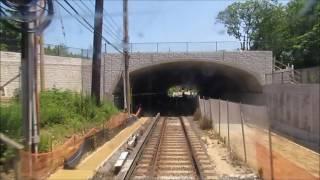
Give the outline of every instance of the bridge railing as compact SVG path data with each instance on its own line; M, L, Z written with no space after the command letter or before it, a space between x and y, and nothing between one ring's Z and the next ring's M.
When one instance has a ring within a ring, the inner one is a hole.
M212 41L208 42L152 42L130 43L129 45L129 49L130 53L144 52L145 53L162 53L175 52L179 53L200 52L206 52L227 51L239 51L240 49L240 42L234 41ZM111 46L107 45L107 52L110 53L116 53L116 52Z

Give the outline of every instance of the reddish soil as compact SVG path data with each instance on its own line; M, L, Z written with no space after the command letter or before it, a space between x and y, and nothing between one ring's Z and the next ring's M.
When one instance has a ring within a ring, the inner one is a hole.
M310 180L315 180L320 178L314 176L304 169L300 167L297 166L289 160L285 158L281 155L273 151L273 161L274 179L277 180L293 179ZM269 158L270 157L269 150L262 145L258 143L256 143L256 154L257 160L262 167L261 167L264 179L271 179L270 163Z

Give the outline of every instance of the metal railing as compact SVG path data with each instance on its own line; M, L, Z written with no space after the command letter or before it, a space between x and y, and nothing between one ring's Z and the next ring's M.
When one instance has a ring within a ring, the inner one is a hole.
M280 71L269 73L271 74L265 74L265 80L266 84L288 84L288 83L292 84L296 84L300 82L300 81L293 73L295 72L291 70L278 70Z
M287 64L289 65L286 65L279 61L275 60L274 60L272 78L272 80L275 79L274 76L279 76L280 73L280 78L276 78L276 82L278 83L281 82L281 84L286 83L287 83L287 80L288 80L289 83L298 84L296 83L301 83L302 79L301 74L299 71L295 70L293 65ZM289 78L286 80L284 79L284 76L286 76ZM271 76L271 74L269 74L265 76Z
M160 42L138 43L131 43L130 46L130 52L147 52L162 53L179 52L183 53L196 52L215 52L224 50L227 51L236 51L240 50L240 44L239 42L229 41L215 41L213 42Z
M174 53L172 52L179 53L205 52L231 51L241 51L241 41L209 41L207 42L147 42L129 43L129 52L132 53ZM88 49L82 48L70 47L60 44L57 45L53 44L45 44L44 49L45 55L59 56L66 57L74 57L92 59L93 49ZM110 53L119 53L111 46L105 43L103 47L103 52ZM119 49L123 49L123 44L118 44L115 46ZM12 50L16 48L9 47L9 51L18 52L20 50ZM4 48L3 51L7 51Z
M174 53L172 52L178 53L182 53L203 52L207 52L228 51L240 51L241 47L240 42L236 41L211 41L207 42L147 42L129 43L129 52L132 53ZM107 45L107 53L117 53L111 46ZM120 49L122 48L122 45L119 45Z

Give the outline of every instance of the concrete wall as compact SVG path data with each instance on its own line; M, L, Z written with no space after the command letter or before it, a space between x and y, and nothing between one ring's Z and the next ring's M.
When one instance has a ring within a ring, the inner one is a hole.
M293 78L292 77L294 76L293 71L292 69L281 69L276 71L271 74L266 74L265 78L266 84L283 84L292 83Z
M266 102L269 110L269 114L272 125L273 128L279 131L287 134L292 137L302 140L304 142L312 144L317 143L319 144L319 133L320 135L319 124L320 119L319 116L319 105L320 99L319 94L320 90L319 88L319 84L303 84L297 85L285 84L283 85L269 85L265 86L264 91L266 98Z
M320 66L316 67L308 68L298 69L297 69L301 74L301 79L302 83L320 83Z
M67 57L49 56L45 56L44 60L45 82L45 88L48 89L54 88L63 89L67 89L80 92L81 90L88 91L91 83L91 61L86 59L75 58ZM20 72L21 60L20 53L6 52L0 52L0 87L9 80L16 76ZM19 89L20 85L20 78L18 78L6 86L4 88L1 94L3 96L9 97L13 96L16 89Z

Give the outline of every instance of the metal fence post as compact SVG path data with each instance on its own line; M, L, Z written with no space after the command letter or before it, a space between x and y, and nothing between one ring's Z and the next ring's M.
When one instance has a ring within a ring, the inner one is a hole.
M159 46L159 43L157 41L156 45L157 49L157 53L159 53L159 48L158 50Z
M244 128L243 117L244 119L243 115L242 110L241 106L242 108L242 104L241 101L239 105L240 105L239 109L240 107L240 118L241 122L242 134L243 143L244 153L245 162L247 162L247 158L246 147L245 136L244 132Z
M218 50L218 42L217 41L215 42L216 46L216 53Z
M203 101L204 113L202 114L204 114L202 118L203 121L205 121L206 117L206 111L205 102L205 98L203 96Z
M104 122L102 124L102 130L103 134L102 132L103 136L102 134L103 138L103 144L105 141L105 135Z
M221 108L220 97L218 101L219 101L219 117L218 128L219 136L221 136L220 132L221 132L220 124L221 120Z
M188 53L189 47L189 45L187 41L186 43L186 53Z
M228 138L227 136L228 140L228 146L230 150L230 140L229 125L229 101L225 101L227 102L227 134Z
M271 180L274 180L274 176L273 165L273 160L272 145L271 130L271 128L269 124L268 131L269 144L270 158L269 156L270 160L270 168L271 176Z
M53 151L53 140L54 136L51 135L50 138L50 156L51 154L50 159L50 166L53 167L54 167L54 163L52 162L54 162L53 158L54 160Z
M210 126L213 127L212 124L213 124L212 113L212 108L210 98L209 99L209 103L210 113L210 117L211 123L210 121Z

